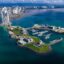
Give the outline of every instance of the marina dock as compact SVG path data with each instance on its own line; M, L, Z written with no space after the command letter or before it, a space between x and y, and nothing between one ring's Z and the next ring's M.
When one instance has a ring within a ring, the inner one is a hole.
M32 29L39 30L39 29L48 30L49 32L49 30L59 33L63 34L64 32L64 28L60 27L53 26L47 25L39 25L35 24L32 28Z
M53 45L58 43L62 41L64 39L62 38L58 39L56 39L52 41L50 41L49 45Z

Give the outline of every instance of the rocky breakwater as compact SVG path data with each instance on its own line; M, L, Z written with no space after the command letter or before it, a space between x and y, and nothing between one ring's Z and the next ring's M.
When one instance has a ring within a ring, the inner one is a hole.
M64 34L64 28L53 26L51 27L53 27L52 31L59 33Z
M51 31L59 33L64 34L64 28L60 27L53 26L47 25L42 25L36 24L31 28L33 29L40 30L38 29L49 30L47 31L51 30Z

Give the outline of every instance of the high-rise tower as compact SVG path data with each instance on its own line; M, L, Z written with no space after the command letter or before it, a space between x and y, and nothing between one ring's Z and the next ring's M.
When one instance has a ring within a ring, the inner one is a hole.
M8 26L11 25L10 19L10 15L8 10L7 7L3 7L5 8L2 8L1 14L2 20L2 25Z

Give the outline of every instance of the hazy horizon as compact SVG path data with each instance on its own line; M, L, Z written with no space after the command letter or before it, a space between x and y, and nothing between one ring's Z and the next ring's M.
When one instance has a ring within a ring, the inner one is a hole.
M38 3L45 4L43 3L49 4L53 4L60 5L64 5L64 0L0 0L0 3Z

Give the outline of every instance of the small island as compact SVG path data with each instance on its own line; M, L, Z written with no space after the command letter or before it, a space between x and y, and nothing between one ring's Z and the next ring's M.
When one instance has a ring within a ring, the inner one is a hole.
M8 26L9 35L12 36L10 37L16 39L18 45L22 47L26 47L36 52L41 53L46 53L50 51L51 51L51 45L53 45L57 43L58 43L63 40L63 38L57 39L54 40L49 42L50 43L46 43L38 37L36 36L34 36L34 34L37 34L39 36L43 36L43 34L49 31L54 31L55 32L62 33L63 35L63 31L64 29L59 28L57 27L56 26L57 29L54 30L54 26L48 26L50 25L44 26L46 25L41 25L35 24L35 25L29 28L26 28L18 26ZM46 37L47 40L49 38L51 34L48 34ZM28 34L30 33L28 32L31 31L33 32L33 35ZM38 30L46 30L48 31L44 31L38 32ZM62 32L58 31L55 30L60 30L61 29Z

